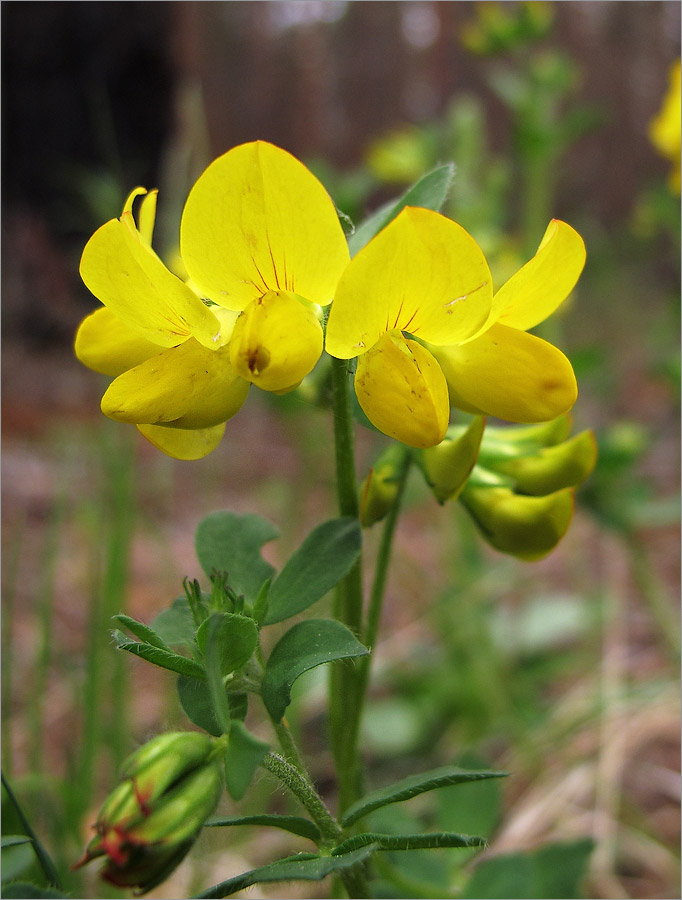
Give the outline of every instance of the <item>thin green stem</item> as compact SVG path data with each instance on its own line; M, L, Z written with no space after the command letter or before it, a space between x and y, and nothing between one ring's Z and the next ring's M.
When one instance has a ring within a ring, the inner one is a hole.
M395 531L412 458L411 452L407 447L403 447L402 457L399 461L396 474L398 488L394 502L385 520L378 552L363 639L363 643L369 648L370 654L358 660L357 666L353 702L346 708L345 725L349 747L354 748L358 782L361 786L358 748L361 726L370 674L374 648L377 639ZM351 802L358 798L353 796Z
M339 807L341 811L357 799L360 788L360 771L357 745L348 739L347 716L357 694L358 669L342 663L334 663L331 668L329 710L331 747L335 759L339 784ZM335 451L339 515L358 518L359 509L354 454L354 425L350 396L350 382L346 360L331 359ZM362 633L363 598L362 581L362 563L361 557L336 588L334 616L359 637Z
M320 830L321 835L327 844L334 846L339 842L342 832L318 793L305 775L298 769L281 756L271 752L266 755L261 762L261 766L274 775L293 793L307 811Z

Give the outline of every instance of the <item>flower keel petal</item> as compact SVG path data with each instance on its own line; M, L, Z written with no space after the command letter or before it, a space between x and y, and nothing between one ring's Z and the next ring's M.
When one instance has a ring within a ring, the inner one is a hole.
M86 317L81 323L77 332L74 345L75 355L82 364L99 373L115 377L159 353L159 346L149 341L127 326L106 307L101 307Z

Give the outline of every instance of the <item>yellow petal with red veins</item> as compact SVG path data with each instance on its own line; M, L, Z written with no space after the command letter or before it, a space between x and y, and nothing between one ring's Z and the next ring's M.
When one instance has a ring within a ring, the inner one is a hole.
M193 339L177 347L166 350L124 373L114 380L102 398L101 407L104 414L119 421L137 424L162 424L182 428L207 428L226 421L238 412L248 392L248 383L239 378L230 365L228 348L209 352Z
M323 335L320 323L309 306L294 296L284 292L270 292L251 302L235 322L230 345L230 359L235 370L241 377L267 391L284 392L296 385L312 370L321 355L323 343Z
M534 257L506 282L494 296L490 322L498 322L524 331L534 327L551 315L568 296L577 282L585 263L586 253L583 239L570 225L558 220L552 220Z
M434 446L443 440L449 422L449 406L446 380L430 352L414 341L402 337L399 332L390 332L385 335L366 353L359 358L355 378L355 389L359 404L373 425L385 434L410 446L421 448Z
M186 430L157 425L137 425L138 429L147 440L168 456L181 460L195 460L203 458L216 449L225 432L225 423L210 428L191 430Z
M107 308L103 306L86 317L81 323L76 334L74 346L75 354L81 363L96 372L115 377L159 353L161 347L149 341L127 326Z
M352 358L369 350L383 334L391 330L406 332L432 344L451 345L470 337L487 321L491 305L492 279L484 255L472 237L453 221L433 211L407 207L355 256L341 278L327 323L326 351L337 358Z
M475 340L456 347L431 348L447 379L452 404L518 423L548 422L568 411L577 400L577 384L570 362L557 348L537 337L497 323Z
M121 220L114 219L101 226L87 243L81 259L80 274L89 290L131 329L156 344L166 347L176 346L191 336L208 348L215 347L219 341L219 323L209 309L187 285L168 270L152 250L141 239L135 228L131 212L125 212Z
M332 200L316 177L300 162L284 150L261 140L235 147L209 165L192 188L184 208L181 225L181 254L190 277L204 296L225 307L240 310L268 291L291 291L314 303L325 305L331 301L339 277L349 260L347 243Z

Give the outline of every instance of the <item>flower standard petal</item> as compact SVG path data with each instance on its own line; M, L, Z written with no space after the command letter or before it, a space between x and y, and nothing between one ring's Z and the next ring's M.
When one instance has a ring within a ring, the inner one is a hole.
M106 307L102 306L89 315L81 322L76 335L74 345L75 354L81 363L96 372L115 377L159 353L160 348L126 325Z
M391 330L404 331L435 345L450 345L466 339L478 331L487 320L491 308L492 280L484 255L472 237L456 223L433 211L407 207L354 257L339 282L327 325L326 346L328 352L338 358L352 358L368 350L382 335Z
M549 225L534 257L506 282L494 296L490 320L525 331L540 323L553 313L571 292L577 282L585 263L586 253L583 239L571 226L559 220L552 220Z
M158 425L138 425L137 427L141 434L157 448L167 455L180 460L195 460L200 459L208 455L216 449L224 434L226 427L223 423L209 428L189 430Z
M257 141L235 147L213 162L198 179L188 197L181 221L181 255L191 278L203 295L222 306L239 310L269 291L294 291L310 302L325 305L331 301L339 277L349 260L347 244L333 202L322 185L306 167L287 152L266 142Z
M241 408L248 390L248 383L239 378L230 365L228 348L210 352L192 339L181 345L162 352L116 378L102 397L101 407L104 414L119 421L135 424L163 424L183 428L205 428L214 426L232 417Z
M166 347L174 346L192 336L206 347L214 347L219 337L219 323L210 310L188 286L168 270L152 250L141 239L134 225L131 212L124 212L122 219L113 219L101 226L87 243L81 259L80 274L89 290L130 328L154 343Z
M446 377L453 405L520 423L542 422L556 418L569 410L577 398L577 386L571 363L557 348L534 335L497 323L475 340L455 347L431 348Z
M282 392L298 384L313 368L321 355L323 344L323 335L321 326L309 305L295 296L286 292L269 292L250 303L236 321L230 343L230 359L235 371L243 378L268 391Z
M380 338L371 349L359 358L355 379L355 391L360 405L370 421L383 433L413 447L424 448L433 446L444 440L449 418L449 405L446 381L438 365L428 350L415 341L403 338L399 332L393 331Z

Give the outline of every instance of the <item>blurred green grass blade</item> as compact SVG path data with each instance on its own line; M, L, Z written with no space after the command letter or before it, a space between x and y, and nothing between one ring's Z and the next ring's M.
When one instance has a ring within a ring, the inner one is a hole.
M50 885L54 885L57 889L61 889L61 881L52 860L32 828L24 813L5 776L4 771L0 775L2 785L7 793L8 797L15 809L24 829L32 844L37 858L45 876Z

